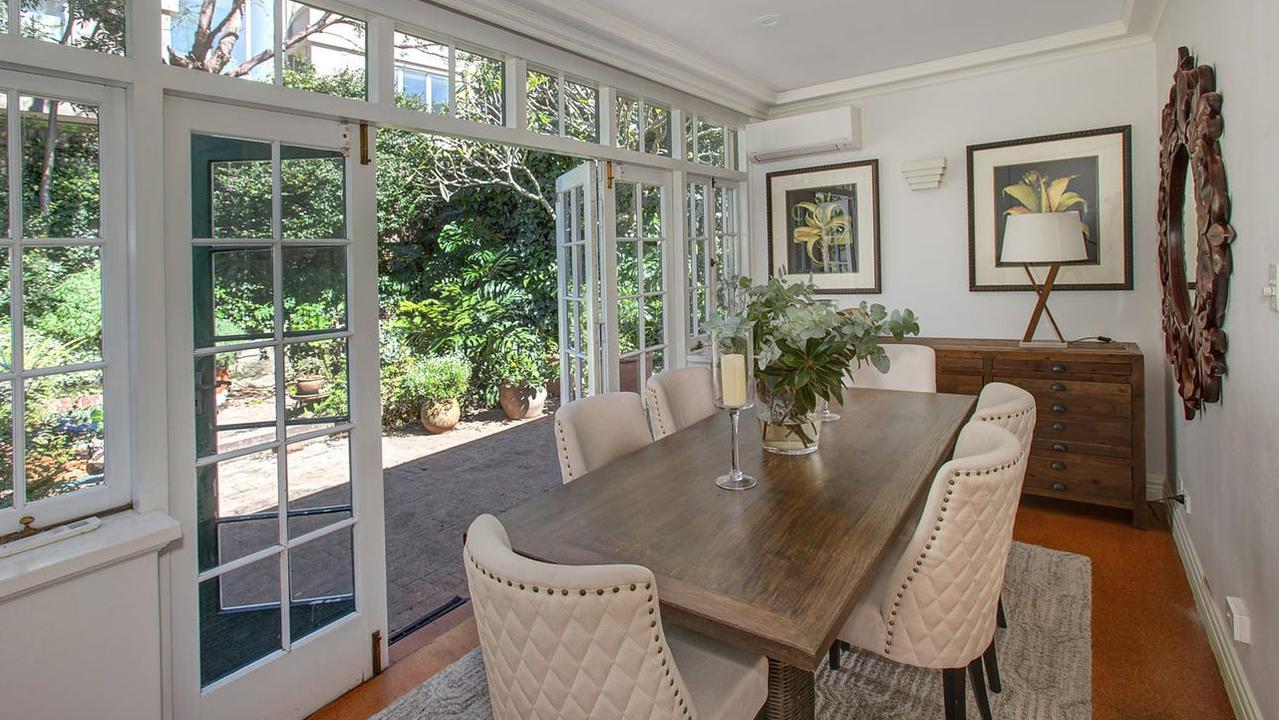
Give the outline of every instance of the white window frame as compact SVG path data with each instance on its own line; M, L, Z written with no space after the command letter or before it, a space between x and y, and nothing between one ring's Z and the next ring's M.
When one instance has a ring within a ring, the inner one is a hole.
M91 104L98 107L100 202L99 238L21 239L22 205L20 116L14 103L7 108L10 145L8 152L10 238L3 242L15 249L10 267L13 372L0 374L0 382L12 382L13 505L0 511L0 535L19 529L22 516L33 516L36 527L46 527L130 504L133 496L131 437L134 431L129 386L128 224L125 112L125 94L121 89L0 69L0 88L11 91L10 100L17 94ZM98 245L101 249L102 305L102 359L95 362L29 371L22 369L22 302L19 247ZM85 370L100 370L103 374L104 482L100 485L31 502L25 502L25 431L20 394L23 379Z
M598 85L592 81L569 74L563 71L534 63L526 63L521 90L527 100L528 73L536 73L554 78L556 93L556 132L529 131L540 135L553 136L590 144L599 144L601 130L601 110L600 91ZM592 89L596 94L594 142L566 134L566 87L569 82L574 84ZM525 127L527 127L527 101L525 103Z
M506 70L513 60L507 54L455 39L433 32L423 30L414 26L401 23L394 23L394 32L412 37L418 40L448 47L447 85L448 89L447 113L435 113L423 111L427 114L441 115L473 123L478 126L502 126L506 124L512 111L511 103L507 102L509 74ZM470 120L458 116L456 99L457 93L457 54L460 51L503 63L503 104L500 122L490 123ZM393 66L398 67L412 65L393 58ZM524 93L524 86L519 91Z
M728 123L722 122L700 113L685 113L686 125L691 123L693 132L689 133L685 130L685 147L683 151L682 159L706 167L720 168L730 170L738 170L740 165L738 157L738 148L740 129ZM723 134L724 164L720 165L700 161L699 135L698 128L703 123L719 128Z
M637 104L637 151L643 154L661 158L678 159L676 155L675 109L672 105L651 99L642 95L618 90L616 94L616 101L626 100ZM667 114L667 121L670 126L669 138L670 142L669 154L663 155L647 148L645 140L645 129L646 111L651 106L665 110ZM614 122L613 135L611 143L617 147L621 147L618 136L622 127L621 117L617 117ZM620 102L615 102L614 109L615 116Z

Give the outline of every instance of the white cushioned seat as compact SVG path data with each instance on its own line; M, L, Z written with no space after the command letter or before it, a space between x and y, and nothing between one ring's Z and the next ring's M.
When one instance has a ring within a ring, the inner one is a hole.
M717 409L714 403L711 369L704 367L691 367L661 372L650 377L646 384L649 424L654 439L660 439L713 415Z
M993 382L982 387L973 416L973 421L991 422L1007 429L1019 440L1024 452L1029 452L1036 423L1036 404L1034 396L1022 388L1007 383Z
M574 401L556 411L554 423L555 438L563 483L567 483L618 458L640 449L653 441L639 394L618 392L596 395Z
M654 577L648 569L634 565L565 566L538 562L515 554L498 519L484 514L472 523L467 533L464 560L495 720L544 720L602 718L701 718L730 720L755 717L767 696L767 660L688 631L668 631L663 627Z
M850 371L852 382L855 387L922 392L936 392L936 361L935 352L930 346L909 344L887 343L882 345L890 361L889 371L881 374L873 365L866 363L853 367Z

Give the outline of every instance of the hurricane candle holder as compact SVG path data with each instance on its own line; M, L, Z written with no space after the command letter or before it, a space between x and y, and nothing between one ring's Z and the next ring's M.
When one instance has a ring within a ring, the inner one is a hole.
M731 427L731 467L729 473L718 477L715 483L721 488L728 490L745 490L756 486L758 480L741 472L739 458L739 431L740 411L754 406L755 395L753 344L750 326L744 322L735 327L715 329L711 334L712 379L715 405L729 412Z

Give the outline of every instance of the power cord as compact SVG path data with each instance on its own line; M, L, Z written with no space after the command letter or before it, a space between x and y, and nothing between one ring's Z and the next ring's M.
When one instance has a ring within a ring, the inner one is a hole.
M1093 336L1083 337L1068 341L1071 343L1093 340L1103 343L1109 343L1113 342L1113 339L1107 336L1101 335Z

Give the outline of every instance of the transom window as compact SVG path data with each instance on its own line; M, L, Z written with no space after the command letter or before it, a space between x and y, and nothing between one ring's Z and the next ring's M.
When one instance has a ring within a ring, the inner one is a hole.
M738 169L737 152L737 130L692 113L685 115L685 159L691 162L718 167Z
M130 491L126 443L127 394L107 394L128 370L117 347L127 323L122 292L123 268L119 186L108 187L103 178L124 184L115 147L105 152L104 136L119 138L119 93L96 87L0 72L0 82L25 79L52 92L0 87L0 293L0 534L17 529L21 516L32 515L38 528L127 503ZM104 320L108 304L116 312L109 323Z
M502 125L505 121L505 61L486 51L462 48L449 41L434 40L412 33L396 31L394 35L394 55L397 83L396 105L400 107L447 115L487 124ZM413 93L408 77L415 72L425 75L424 82L428 87L425 94Z
M7 32L67 46L123 55L126 50L126 34L125 30L126 0L95 0L91 2L72 2L68 0L18 0L0 4L0 32ZM9 23L10 8L18 11L19 22Z
M619 93L616 99L617 132L616 137L617 146L646 153L668 157L672 155L672 129L670 108L647 99Z
M527 108L527 128L531 131L543 134L562 136L590 142L599 142L598 88L583 81L574 80L555 70L531 68L527 72L526 86Z

